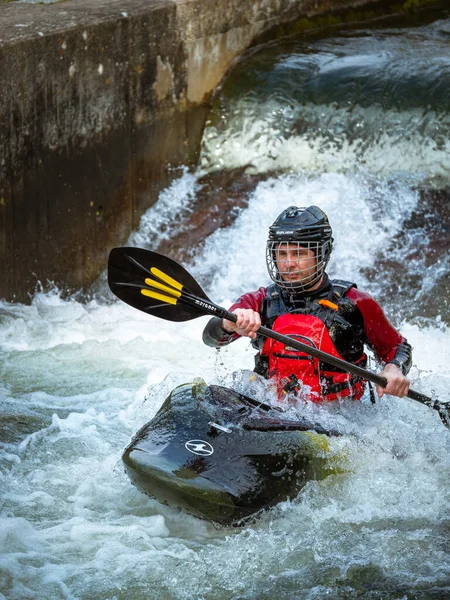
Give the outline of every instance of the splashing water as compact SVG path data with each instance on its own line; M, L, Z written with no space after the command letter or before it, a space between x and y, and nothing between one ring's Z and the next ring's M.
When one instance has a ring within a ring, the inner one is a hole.
M384 398L374 406L367 402L304 406L303 414L348 434L331 442L345 459L346 471L307 485L298 498L282 503L242 530L221 529L145 497L133 487L121 468L121 452L134 433L153 416L174 386L200 376L208 382L230 382L234 371L253 368L253 350L244 339L218 352L201 344L201 333L208 317L177 324L150 317L116 301L63 299L56 291L36 294L30 306L0 302L0 329L2 421L0 443L0 599L186 599L320 599L325 598L442 599L450 595L449 526L450 436L435 412L408 399ZM287 171L271 172L248 192L248 205L229 228L219 229L202 244L188 269L203 283L214 302L227 305L243 292L268 283L263 254L268 226L287 204L319 204L329 215L336 241L329 275L353 280L373 294L389 289L382 272L375 279L367 276L368 269L376 269L379 254L402 258L403 248L390 245L419 206L415 161L408 162L408 174L398 171L398 147L387 144L379 155L386 168L352 169L344 155L340 169L330 169L319 155L312 169L310 158ZM401 298L387 295L386 309L414 347L413 388L449 401L450 351L445 305L442 320L411 321ZM188 219L201 173L184 173L149 212L130 242L151 246L168 237L174 211L178 213L177 228ZM430 269L425 275L427 294L433 297L440 274ZM419 295L415 301L419 312L426 314L428 297ZM236 156L224 144L221 151L229 165ZM405 157L417 149L414 137L405 146ZM418 36L418 30L395 32L396 37ZM427 244L426 231L417 229L420 243ZM326 104L327 118L334 119L334 108ZM328 51L341 44L328 40ZM255 117L255 131L264 125ZM246 140L250 151L261 152ZM375 46L373 64L379 64ZM437 148L435 157L446 161Z

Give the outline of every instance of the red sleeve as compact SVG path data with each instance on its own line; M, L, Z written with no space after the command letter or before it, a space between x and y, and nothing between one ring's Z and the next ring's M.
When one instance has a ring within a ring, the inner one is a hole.
M260 312L263 299L267 296L267 287L260 287L257 291L251 292L244 294L229 308L229 312L231 312L237 308L251 309L257 312Z
M351 288L345 295L354 302L363 316L368 344L373 348L378 359L386 363L393 360L399 345L408 342L390 323L379 305L370 295L355 288Z

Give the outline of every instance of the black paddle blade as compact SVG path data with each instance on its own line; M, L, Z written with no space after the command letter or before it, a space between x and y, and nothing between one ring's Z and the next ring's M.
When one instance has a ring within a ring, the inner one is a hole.
M191 294L199 298L209 301L207 296L196 281L181 265L169 258L155 252L135 247L119 247L113 249L110 253L108 264L108 283L111 290L119 299L139 310L167 320L179 322L194 319L205 315L204 309L186 303L180 300L179 295ZM162 284L163 288L157 288L145 282L146 279ZM142 294L142 289L151 296ZM163 289L174 290L168 292Z

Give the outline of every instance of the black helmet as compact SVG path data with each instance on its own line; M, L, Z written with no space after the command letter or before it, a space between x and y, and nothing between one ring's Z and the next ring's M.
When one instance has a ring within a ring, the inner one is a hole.
M299 292L308 290L321 279L330 257L333 242L332 231L326 214L317 206L303 207L291 206L282 212L269 229L269 238L267 244L266 257L267 266L270 278L282 288ZM284 251L289 247L292 257L292 252L297 253L290 261L294 263L304 255L304 250L311 250L314 254L314 261L300 273L294 266L284 271L280 271L278 264L280 263L280 252ZM296 280L296 274L300 277Z

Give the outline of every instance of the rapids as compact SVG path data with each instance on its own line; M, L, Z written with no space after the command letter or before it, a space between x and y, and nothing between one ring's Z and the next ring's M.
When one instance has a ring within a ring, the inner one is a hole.
M433 411L413 401L386 397L372 406L369 401L302 408L305 414L349 434L333 443L346 457L347 471L307 485L299 497L279 505L243 529L219 528L149 499L133 487L121 468L121 453L131 436L154 415L172 387L200 376L210 383L230 384L234 370L253 368L253 350L244 339L219 352L202 345L201 333L208 317L178 324L152 318L112 299L102 278L90 298L79 294L65 299L55 288L37 292L29 305L0 302L1 401L0 452L0 599L137 600L321 599L334 598L432 600L450 597L450 434ZM263 254L268 226L285 206L317 204L328 213L336 238L329 275L352 280L381 300L390 318L414 346L412 386L443 401L450 401L449 235L450 21L447 9L439 20L419 26L347 31L324 39L297 40L257 50L235 67L217 96L206 132L198 171L181 173L144 217L129 243L169 252L192 242L182 260L216 303L228 306L240 293L268 283ZM205 239L194 237L201 194L208 195L215 226ZM213 207L216 197L232 189L238 172L243 183L237 207L225 214ZM213 186L219 172L222 185Z

